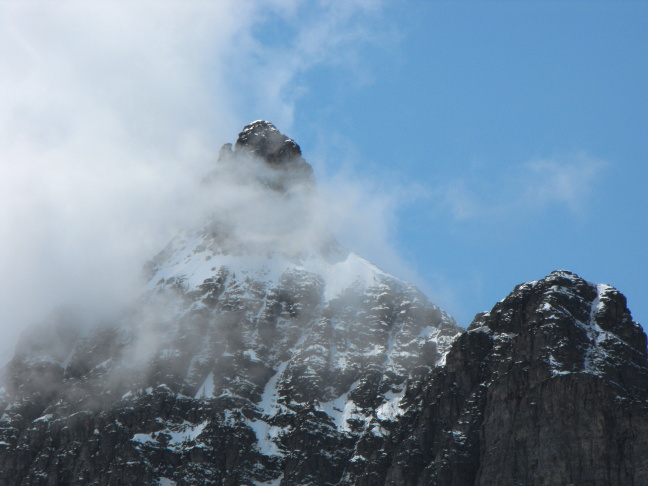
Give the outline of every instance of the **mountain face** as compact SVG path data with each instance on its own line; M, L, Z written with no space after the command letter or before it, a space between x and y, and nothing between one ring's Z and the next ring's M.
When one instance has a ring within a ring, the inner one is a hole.
M23 336L12 361L5 367L0 392L0 484L15 485L529 485L648 485L648 364L645 333L631 318L623 295L609 286L591 284L568 272L555 272L542 280L521 285L491 311L477 316L466 332L413 286L384 272L336 242L321 219L312 171L298 145L266 121L246 125L235 144L222 147L216 167L201 183L207 208L196 226L182 231L146 267L148 282L141 297L113 321L89 327L69 312L61 312Z
M409 386L400 405L409 411L401 419L398 434L394 434L386 451L391 458L378 480L359 480L357 484L506 485L639 485L648 484L648 372L645 335L641 327L631 319L624 296L610 286L591 284L568 272L558 271L541 280L520 285L489 312L477 316L470 327L454 343L446 358L446 366L434 368L417 386Z

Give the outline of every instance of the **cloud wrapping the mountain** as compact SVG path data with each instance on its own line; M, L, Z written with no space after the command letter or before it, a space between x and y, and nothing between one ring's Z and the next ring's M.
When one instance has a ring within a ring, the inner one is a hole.
M296 104L304 88L299 83L300 74L321 64L343 65L354 58L355 46L372 38L357 16L375 8L370 2L327 3L273 0L236 2L3 2L0 6L0 56L3 60L0 83L0 226L3 236L0 242L0 339L0 364L6 361L19 331L62 303L81 304L97 320L111 313L139 289L142 264L164 245L179 227L197 217L199 180L214 166L219 145L231 138L252 118L269 118L289 134ZM285 25L287 35L278 40L263 30L273 22Z

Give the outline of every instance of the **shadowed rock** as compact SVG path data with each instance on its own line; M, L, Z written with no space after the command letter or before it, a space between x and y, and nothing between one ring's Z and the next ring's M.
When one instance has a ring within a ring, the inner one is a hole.
M384 462L384 473L376 475L377 465L362 473L356 484L425 485L453 486L586 484L623 486L648 484L648 371L645 333L632 319L623 295L610 286L592 284L569 272L558 271L539 281L520 285L489 312L478 315L467 331L456 340L447 356L446 366L433 370L427 378L411 385L405 398L411 411L399 426L398 439L383 445L390 459Z
M233 147L230 143L224 144L219 153L218 163L229 171L236 170L243 173L243 177L251 177L262 182L272 189L282 192L289 191L296 186L305 185L309 187L314 185L313 172L312 168L303 157L299 145L279 131L272 123L261 120L252 123L244 127ZM218 176L217 171L207 176L206 181ZM255 161L260 164L253 165Z

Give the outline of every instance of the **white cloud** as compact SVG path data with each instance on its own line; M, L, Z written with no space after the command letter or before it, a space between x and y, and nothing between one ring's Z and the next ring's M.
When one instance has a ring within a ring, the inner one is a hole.
M359 14L373 10L372 2L316 2L274 0L270 1L120 2L0 2L0 106L0 276L0 339L11 344L19 330L57 305L71 300L84 303L95 312L110 312L130 295L138 283L140 268L189 217L195 205L195 185L214 164L218 145L233 138L243 124L263 116L289 134L295 106L303 89L298 78L305 70L324 64L343 68L363 42L371 40ZM287 27L286 34L258 34L272 25ZM0 346L0 364L8 352ZM380 233L381 227L368 229Z
M565 208L572 216L579 217L585 216L588 199L592 196L595 185L599 182L601 173L609 165L605 161L589 156L583 152L574 155L535 160L525 163L502 174L490 174L488 182L478 177L457 179L445 182L436 192L443 206L452 218L457 221L477 220L492 221L512 218L516 215L536 214L557 208Z
M295 1L262 3L265 7L283 14L282 22L274 25L260 36L251 29L240 31L236 37L237 49L230 52L229 61L226 67L227 77L236 84L237 89L232 92L239 105L247 108L253 106L262 113L273 113L272 121L284 131L290 132L294 119L294 113L298 100L311 89L302 79L302 75L315 67L325 66L344 71L353 71L353 79L362 81L366 75L364 62L359 54L365 45L378 42L384 36L374 29L369 30L367 26L381 2L358 0L345 2L313 2ZM240 55L240 50L244 51L246 55Z
M522 185L525 192L522 196L528 205L538 207L550 205L564 205L574 214L579 214L584 211L587 200L591 196L593 184L595 184L601 172L608 164L602 160L590 157L583 153L580 153L567 159L546 159L534 161L526 164L527 176Z

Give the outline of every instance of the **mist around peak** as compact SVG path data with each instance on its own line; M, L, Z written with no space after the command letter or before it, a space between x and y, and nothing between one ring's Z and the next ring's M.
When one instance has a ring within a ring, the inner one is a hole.
M239 257L239 265L255 266L262 259L274 258L326 272L327 266L347 259L351 251L339 242L353 243L355 233L361 244L358 253L363 256L363 244L392 263L391 271L400 276L397 268L401 262L388 242L388 234L393 230L395 202L389 193L374 191L370 183L351 172L330 175L323 172L320 186L316 184L313 168L303 157L299 145L268 122L256 122L244 127L234 144L226 143L218 153L212 153L206 169L197 178L179 171L187 164L178 164L171 172L157 171L153 179L134 180L136 199L110 194L109 187L97 194L96 202L102 204L102 210L95 219L78 212L94 210L91 200L84 206L76 200L74 189L61 202L77 205L66 220L60 220L60 232L47 238L39 234L21 247L19 231L7 243L14 243L15 269L22 260L29 262L13 273L17 285L2 297L15 297L5 311L7 325L3 330L6 346L0 366L11 360L16 337L29 326L37 332L55 324L51 310L61 307L73 310L80 333L123 322L123 313L138 302L152 273L179 240L196 239L220 253ZM156 209L138 203L147 193L157 200L165 193L170 197ZM360 272L374 272L366 261L360 265ZM112 165L123 179L123 164ZM114 214L125 214L129 217L116 218ZM345 233L353 237L338 240Z
M235 145L226 144L221 148L215 168L202 180L201 189L205 228L226 252L244 251L256 254L272 254L294 255L318 253L337 244L329 227L331 216L324 201L315 184L312 166L302 157L300 147L293 140L280 133L272 124L262 121L247 125L240 134Z
M315 67L337 64L341 54L351 55L376 39L360 26L370 6L355 1L342 6L318 3L273 2L205 2L152 4L143 2L125 9L111 3L2 2L0 46L5 62L1 71L0 156L0 224L4 233L0 241L0 367L11 357L19 335L28 325L46 320L53 309L63 306L81 307L84 322L101 322L129 303L142 287L141 266L164 247L180 228L199 225L205 210L198 187L201 179L214 167L220 145L236 135L245 122L264 115L286 130L293 129L301 75ZM373 192L351 178L329 209L337 228L358 228L357 217L365 223L361 237L382 243L372 245L394 255L384 237L390 210L387 198L365 199ZM287 44L267 41L259 32L276 20L294 23L295 15L301 19L287 35L293 40Z

